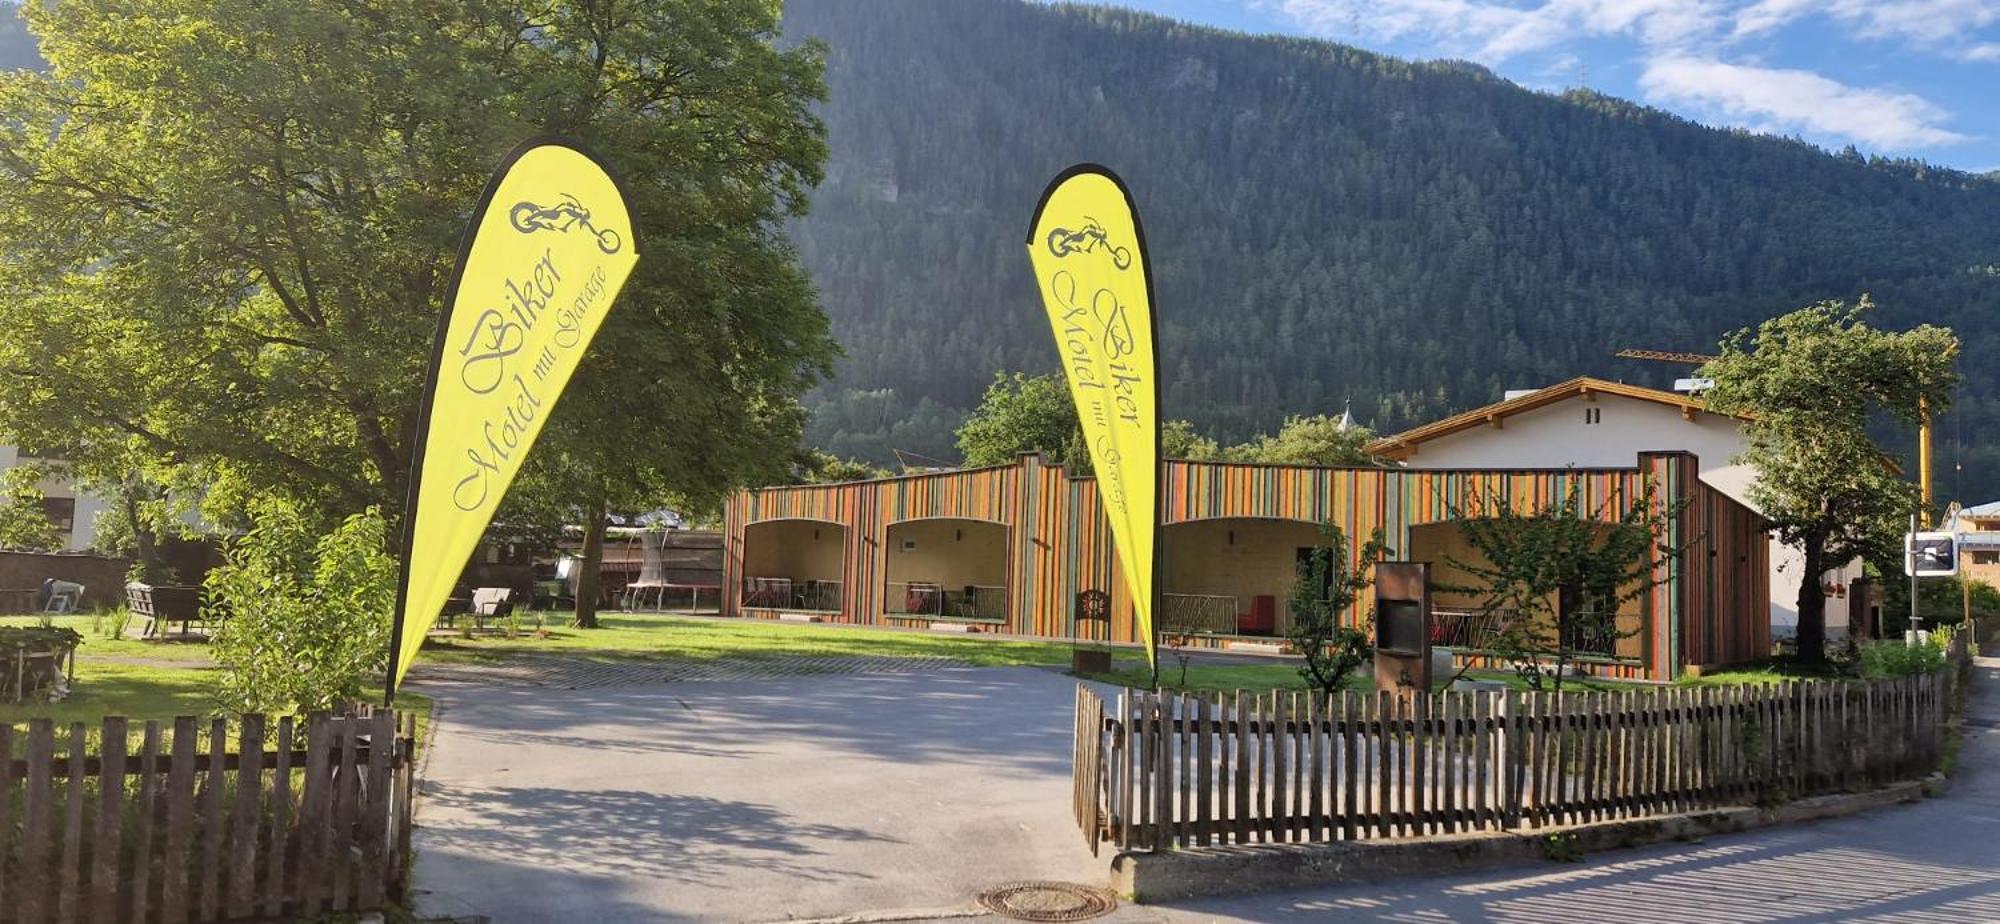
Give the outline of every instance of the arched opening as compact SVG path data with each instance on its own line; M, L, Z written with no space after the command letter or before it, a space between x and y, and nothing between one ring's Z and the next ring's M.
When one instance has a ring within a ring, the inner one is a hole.
M836 523L793 519L764 521L748 524L744 531L742 606L746 608L816 612L841 612L846 555L846 527Z
M1307 521L1255 518L1202 519L1168 526L1162 531L1163 554L1162 597L1159 630L1167 633L1282 637L1290 626L1288 605L1301 559L1322 542L1318 525Z
M1008 613L1007 586L1009 539L1007 526L989 521L952 518L937 518L897 522L887 528L884 611L887 616L952 622L1005 623Z
M1433 645L1475 652L1495 651L1494 639L1504 630L1511 614L1485 611L1488 601L1479 578L1467 570L1466 566L1483 567L1487 559L1467 541L1457 523L1442 522L1410 526L1407 560L1429 562L1434 616ZM1566 646L1578 657L1637 661L1644 657L1645 608L1642 598L1624 601L1609 632L1574 628ZM1531 630L1531 637L1552 642L1555 627L1546 625ZM1543 613L1556 614L1559 604L1552 594Z

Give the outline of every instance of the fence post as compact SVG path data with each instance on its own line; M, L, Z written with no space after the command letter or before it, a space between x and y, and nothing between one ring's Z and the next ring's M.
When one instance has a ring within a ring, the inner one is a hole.
M1519 704L1513 691L1509 690L1499 693L1500 722L1498 754L1500 763L1501 801L1501 828L1509 831L1519 826L1521 820L1522 742L1519 718Z
M110 921L118 917L119 895L125 879L121 874L123 814L128 722L124 717L104 717L101 725L99 791L96 823L92 847L93 860L92 885L93 902L90 916L91 920Z

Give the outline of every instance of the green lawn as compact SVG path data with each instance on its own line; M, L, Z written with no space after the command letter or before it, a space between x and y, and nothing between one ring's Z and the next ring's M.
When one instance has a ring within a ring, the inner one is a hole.
M568 627L569 613L543 614L548 638L535 637L535 613L518 620L520 633L511 638L497 632L483 632L470 639L434 634L421 651L418 662L484 662L528 652L544 652L599 659L672 658L694 659L853 655L955 658L979 666L1068 665L1073 647L1069 643L1003 640L972 634L953 634L742 619L688 618L663 615L616 613L600 615L601 629L581 630Z
M1190 665L1183 680L1178 662L1163 654L1160 671L1161 687L1167 691L1206 693L1235 691L1303 690L1309 688L1299 674L1296 662L1274 662L1267 664ZM1151 689L1151 674L1143 660L1127 661L1120 659L1111 673L1084 675L1090 680L1142 689ZM1603 691L1656 688L1651 685L1583 678L1570 678L1563 684L1566 691ZM1472 671L1465 676L1469 679L1505 682L1510 689L1526 691L1527 684L1512 672ZM1349 676L1345 688L1361 692L1373 692L1372 667L1365 665Z
M107 616L82 615L53 617L52 624L73 629L85 637L78 650L70 696L58 703L0 703L0 722L24 732L30 719L49 718L62 725L80 721L94 727L105 716L123 716L140 723L150 719L164 720L184 715L209 716L218 709L213 693L215 669L205 644L197 641L143 641L133 638L108 638L113 623ZM399 705L419 711L420 733L433 705L427 697L399 693ZM0 625L36 625L39 616L0 616ZM138 633L141 624L133 623L128 631Z
M1851 675L1842 673L1831 664L1810 668L1803 667L1788 659L1772 659L1705 674L1698 677L1683 677L1677 683L1686 686L1725 686L1770 684L1790 680L1847 680L1856 679Z

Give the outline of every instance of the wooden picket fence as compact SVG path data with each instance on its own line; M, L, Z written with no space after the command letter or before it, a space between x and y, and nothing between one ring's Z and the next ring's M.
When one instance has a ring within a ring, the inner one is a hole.
M1086 685L1078 687L1073 810L1092 851L1107 840L1120 849L1154 850L1229 844L1315 842L1538 828L1780 801L1809 795L1866 788L1931 773L1941 756L1948 695L1965 655L1959 640L1952 670L1933 675L1866 682L1790 682L1761 686L1665 688L1642 691L1540 693L1343 694L1331 699L1294 691L1208 696L1125 691L1111 707Z
M408 871L415 720L388 709L275 719L253 714L233 720L186 717L136 726L122 718L106 718L95 731L77 722L60 735L50 719L33 720L25 734L0 724L0 922L198 922L305 917L327 912L380 910L401 899Z

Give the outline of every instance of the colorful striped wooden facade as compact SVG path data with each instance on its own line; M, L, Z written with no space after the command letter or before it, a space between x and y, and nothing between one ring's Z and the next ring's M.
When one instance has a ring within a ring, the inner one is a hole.
M1698 479L1695 457L1684 453L1642 453L1633 468L1498 471L1362 469L1170 461L1163 465L1163 526L1225 517L1337 523L1350 537L1366 537L1379 528L1392 549L1409 549L1411 527L1448 521L1454 509L1503 501L1524 510L1561 497L1577 481L1588 508L1613 519L1649 495L1660 509L1681 508L1665 525L1664 542L1685 552L1656 563L1662 582L1645 601L1644 657L1602 671L1611 676L1670 681L1689 664L1705 666L1749 660L1768 653L1766 538L1761 517ZM1061 639L1078 638L1073 602L1080 591L1102 589L1113 597L1110 641L1138 641L1132 609L1098 503L1094 479L1069 477L1063 469L1031 454L1010 465L837 484L774 488L740 493L727 507L724 613L772 617L777 611L743 605L744 552L760 524L803 519L844 529L841 601L828 620L858 624L910 624L883 612L889 527L929 517L980 520L1007 526L1007 618L1001 632Z

